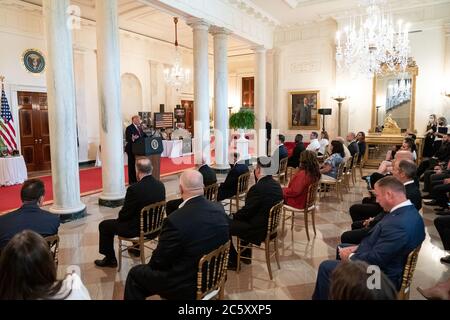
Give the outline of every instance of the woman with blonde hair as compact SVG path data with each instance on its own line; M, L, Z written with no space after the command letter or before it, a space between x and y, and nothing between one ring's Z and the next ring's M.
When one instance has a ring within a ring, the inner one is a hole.
M288 205L295 208L300 209L304 209L306 205L306 201L307 197L308 189L310 185L320 180L321 174L319 168L319 164L315 153L308 150L304 150L300 155L300 161L299 170L294 176L291 180L287 188L283 188L283 192L284 202Z

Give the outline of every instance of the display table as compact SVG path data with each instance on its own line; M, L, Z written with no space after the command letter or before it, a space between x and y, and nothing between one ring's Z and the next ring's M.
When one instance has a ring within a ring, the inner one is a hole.
M163 140L163 147L164 149L162 155L161 153L161 157L175 158L182 157L183 155L183 141L181 140Z
M0 186L9 186L18 184L22 184L27 178L27 170L23 156L16 157L12 157L0 158Z
M391 149L393 145L401 145L405 137L405 136L400 134L396 135L390 134L386 134L368 133L365 140L367 146L366 148L366 152L364 156L364 162L366 167L377 168L380 164L385 159L387 151ZM421 162L422 158L423 145L424 137L418 135L415 142L417 149L417 158L419 163Z

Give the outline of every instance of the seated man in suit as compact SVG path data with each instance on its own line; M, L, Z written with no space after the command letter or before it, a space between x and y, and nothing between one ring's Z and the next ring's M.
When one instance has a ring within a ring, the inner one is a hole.
M165 200L165 188L163 183L156 179L151 175L153 170L150 159L146 158L137 160L136 165L138 183L132 185L128 187L125 198L123 207L120 211L117 219L111 219L102 221L99 225L99 253L105 255L104 259L99 260L95 260L95 265L102 267L117 267L117 262L114 249L114 236L119 235L125 237L134 237L139 236L140 224L140 216L141 210L145 207L155 203L160 202ZM129 252L137 256L139 252Z
M436 184L431 191L430 195L434 198L424 203L427 205L435 205L440 207L433 209L437 215L450 215L450 210L448 193L450 192L450 178L442 180L444 181L440 184Z
M236 195L238 186L238 180L241 175L249 172L248 166L244 164L238 162L239 154L237 153L233 153L233 165L231 165L231 169L227 175L225 181L221 183L218 190L218 194L217 201L221 201L227 199Z
M221 246L229 240L229 220L220 204L208 201L203 196L204 189L203 178L200 173L194 170L187 170L180 177L180 190L183 200L181 207L166 218L161 231L157 247L153 252L151 259L148 264L133 267L128 274L126 281L124 299L129 300L143 300L149 296L157 294L166 299L193 300L196 296L198 263L202 256Z
M303 135L299 134L298 133L295 137L295 144L296 144L291 156L288 160L288 167L298 168L299 167L300 159L300 155L305 149L305 147L303 141Z
M414 181L415 176L416 178L417 166L412 160L402 160L400 161L396 161L393 171L393 176L405 185L406 196L419 211L422 207L422 200L418 185ZM352 230L344 232L341 236L341 243L359 244L369 233L372 228L386 216L385 212L381 208L379 212L375 217L370 217L364 220L356 221L352 223Z
M212 184L217 183L217 179L215 171L210 167L209 166L203 158L202 163L198 168L199 173L200 172L203 178L203 183L205 187L212 185ZM180 199L176 199L168 201L166 205L166 215L168 215L178 209L179 205L183 202L182 198L178 198Z
M348 145L348 149L350 152L352 157L353 156L356 154L359 154L359 147L357 143L356 136L354 132L349 132L346 138L346 139L349 144Z
M283 193L280 184L272 178L272 174L275 170L271 166L271 162L270 158L264 157L258 157L257 164L254 174L256 183L249 190L246 197L245 204L240 210L235 213L231 223L230 232L232 236L237 236L246 241L259 245L265 239L267 231L269 212L274 205L283 200ZM236 270L237 262L237 252L231 244L229 260L229 270ZM251 256L251 252L247 251L244 255Z
M443 244L444 250L449 251L450 253L450 216L445 216L443 217L438 217L434 220L434 224L438 232L440 237ZM450 255L446 255L446 256L441 258L440 260L443 264L444 263L450 264Z
M285 145L284 144L285 140L285 136L280 134L278 136L277 134L276 142L277 146L275 150L272 154L272 156L275 160L277 156L278 157L278 161L280 161L285 158L288 157L288 151Z
M31 230L45 237L46 236L57 234L60 223L60 219L59 215L40 209L44 202L45 190L44 183L38 179L32 179L25 181L21 189L21 193L22 207L15 211L4 215L0 215L0 249L4 247L16 234L26 230Z
M389 212L385 218L377 224L368 237L364 238L359 246L338 246L338 250L339 256L342 261L353 260L359 260L367 262L370 265L377 265L388 277L399 291L401 284L403 271L406 259L410 252L411 252L422 243L425 238L425 230L423 220L417 210L406 197L406 193L404 185L394 177L386 177L376 182L375 189L377 200L386 212ZM326 300L329 296L330 277L333 271L341 261L336 260L328 260L321 263L319 267L315 290L313 296L313 300Z

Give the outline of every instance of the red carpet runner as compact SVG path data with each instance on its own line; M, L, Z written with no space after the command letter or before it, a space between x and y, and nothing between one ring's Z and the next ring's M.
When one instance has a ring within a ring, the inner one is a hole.
M80 170L80 191L83 196L100 192L102 189L102 177L101 168L97 168L84 169ZM21 201L20 196L21 184L9 187L0 187L0 213L10 211L21 206ZM186 157L172 159L166 158L161 158L161 169L160 175L162 177L177 173L190 168L194 168L193 160L193 156L184 156ZM44 182L46 191L45 202L51 202L53 199L52 180L51 176L38 177ZM127 183L128 181L127 167L125 165L125 177Z

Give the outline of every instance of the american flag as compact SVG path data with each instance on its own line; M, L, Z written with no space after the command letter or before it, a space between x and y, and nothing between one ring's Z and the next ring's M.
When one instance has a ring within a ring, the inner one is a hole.
M156 129L169 128L173 128L173 113L169 113L165 112L167 113L155 113L155 127Z
M0 138L6 146L10 152L17 149L16 136L12 114L7 100L3 85L2 84L1 101L0 127Z

